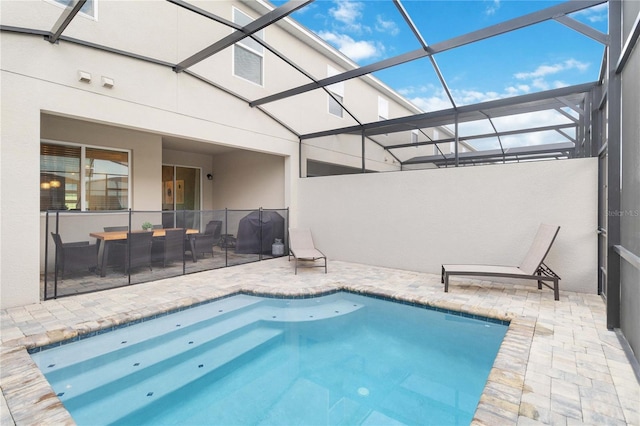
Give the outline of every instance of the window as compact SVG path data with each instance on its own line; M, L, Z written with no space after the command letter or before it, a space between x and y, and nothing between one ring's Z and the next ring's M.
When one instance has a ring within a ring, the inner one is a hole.
M233 47L233 53L234 75L255 83L259 85L263 85L263 73L264 47L250 37L248 37L236 43ZM244 26L252 22L252 18L237 9L233 8L233 19L234 23ZM264 39L264 29L253 34L258 38Z
M340 96L334 93L335 99L333 97L329 97L329 113L338 117L343 117L343 109L341 104L343 101L343 97Z
M344 82L340 82L327 86L327 90L329 90L335 97L328 96L328 110L330 114L340 117L343 117L343 109L342 104L344 100ZM328 78L339 74L339 71L328 65Z
M40 210L120 210L129 208L129 153L125 151L118 151L82 146L47 143L43 142L41 146L40 167Z
M80 10L80 13L92 18L96 18L96 0L87 0ZM54 2L65 7L66 7L73 3L73 0L50 0Z
M419 134L417 130L412 130L411 133L411 143L417 143L418 141Z
M379 121L387 120L389 117L389 104L388 100L381 97L378 97L378 117Z

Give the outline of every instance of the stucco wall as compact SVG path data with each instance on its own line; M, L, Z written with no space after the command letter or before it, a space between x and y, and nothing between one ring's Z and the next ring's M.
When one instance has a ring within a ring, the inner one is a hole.
M311 228L317 245L329 258L439 274L442 263L467 263L520 264L541 222L561 225L560 233L547 259L547 264L561 276L561 290L597 293L597 254L596 237L597 203L597 161L593 159L570 160L375 174L337 176L303 179L299 182L297 226Z
M252 209L260 207L271 209L279 209L285 207L285 162L283 157L255 152L234 152L216 155L213 160L213 209Z

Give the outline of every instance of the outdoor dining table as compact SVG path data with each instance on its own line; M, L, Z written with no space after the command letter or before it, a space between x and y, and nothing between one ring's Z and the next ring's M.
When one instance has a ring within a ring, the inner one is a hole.
M97 266L101 277L104 277L106 272L106 259L108 259L109 242L127 240L128 231L106 231L104 232L96 232L90 233L90 236L97 239L98 243L98 253ZM167 229L180 229L178 228L159 228L148 231L132 231L135 232L153 232L153 237L165 237ZM197 259L194 245L193 238L189 238L193 260L195 263ZM190 235L199 233L199 230L195 229L187 229L185 234Z

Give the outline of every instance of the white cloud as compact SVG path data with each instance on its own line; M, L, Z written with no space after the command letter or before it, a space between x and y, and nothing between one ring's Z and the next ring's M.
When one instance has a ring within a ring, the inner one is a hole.
M384 47L377 44L371 41L357 41L345 34L339 34L327 31L321 31L318 35L326 41L336 46L338 50L354 61L378 57L384 51Z
M399 93L406 97L417 106L427 112L448 109L453 107L447 95L443 89L423 86L418 88L406 88L399 91ZM502 94L493 91L485 92L470 90L452 90L451 94L457 106L473 104L517 95L521 93L510 90Z
M560 88L567 87L570 85L565 82L560 80L557 80L553 82L552 83L553 88Z
M334 0L335 7L329 8L329 13L333 19L341 23L347 28L344 29L353 32L362 32L363 28L361 23L357 21L362 18L362 11L364 8L364 3L344 0Z
M379 15L376 18L376 22L375 29L379 32L395 36L399 33L399 29L397 25L394 21L389 20L385 20L383 16Z
M531 87L526 84L523 84L519 85L506 87L504 92L510 96L515 96L528 93L531 91Z
M489 16L494 15L500 7L500 0L492 0L490 5L487 6L485 10L485 14Z
M603 22L607 22L608 18L608 3L604 3L572 14L573 17L581 17L588 21L592 23Z
M530 83L533 87L542 91L549 90L550 86L544 79L540 78L536 78Z
M333 7L329 8L329 14L332 20L327 28L317 33L321 38L335 46L344 54L356 62L383 56L385 52L385 46L383 42L370 39L363 39L362 34L372 34L374 29L365 24L364 11L367 3L360 1L338 0L332 0ZM387 20L381 15L377 15L374 22L375 31L394 36L399 33L399 29L395 21Z
M435 111L452 108L452 106L448 98L434 95L429 97L414 97L409 99L410 101L421 109L428 112L431 111Z
M568 59L566 61L550 65L541 65L532 72L520 72L513 75L517 79L536 79L561 72L572 70L577 70L580 72L584 72L589 68L590 64L573 59Z

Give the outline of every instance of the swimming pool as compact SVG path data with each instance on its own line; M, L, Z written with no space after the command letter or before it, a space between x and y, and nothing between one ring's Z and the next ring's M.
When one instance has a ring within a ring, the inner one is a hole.
M417 424L469 424L507 327L499 321L471 319L460 315L386 301L344 292L310 299L277 299L238 295L142 323L32 354L34 359L77 424Z

